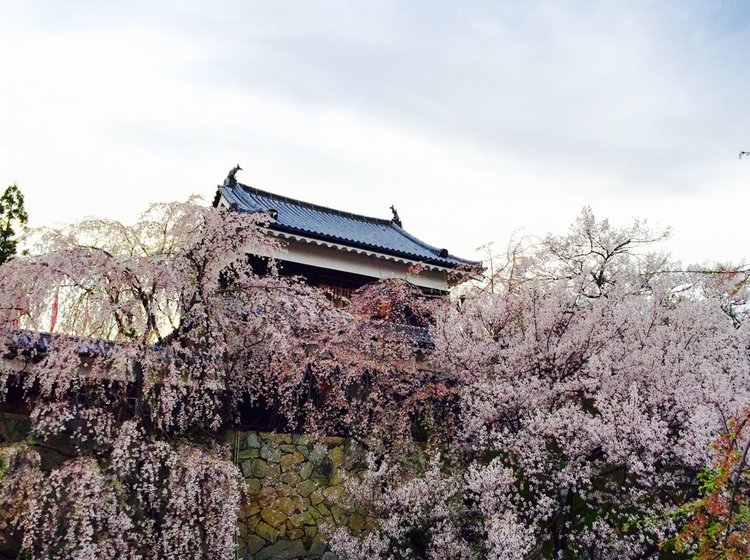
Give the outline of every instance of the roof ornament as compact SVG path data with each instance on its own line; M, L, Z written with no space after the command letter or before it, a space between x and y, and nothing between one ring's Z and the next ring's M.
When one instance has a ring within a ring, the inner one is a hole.
M391 220L394 224L400 227L402 227L402 223L399 216L397 211L394 205L391 205L390 208L393 214L393 216Z
M230 170L223 184L224 187L230 187L236 185L237 183L235 176L238 171L243 170L238 163L232 170Z

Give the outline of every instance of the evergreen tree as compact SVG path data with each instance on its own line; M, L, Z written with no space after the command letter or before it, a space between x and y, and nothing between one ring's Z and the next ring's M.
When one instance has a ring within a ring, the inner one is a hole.
M16 237L16 229L25 226L28 220L28 216L24 204L24 197L17 185L13 184L6 188L3 194L0 198L0 264L10 260L16 253L18 241Z

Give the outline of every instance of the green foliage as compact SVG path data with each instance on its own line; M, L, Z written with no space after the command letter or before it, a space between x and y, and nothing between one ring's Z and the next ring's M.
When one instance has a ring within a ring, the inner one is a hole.
M715 444L717 455L714 464L699 474L701 497L683 506L678 513L683 526L680 533L662 545L663 549L674 549L690 555L694 560L742 560L750 557L750 481L747 465L749 447L747 429L750 413L746 409L739 418L730 420L726 432L721 435Z
M0 482L3 479L8 469L8 465L4 458L5 457L0 456Z
M13 184L6 188L0 199L0 264L10 260L16 253L18 240L16 236L18 227L23 228L27 223L28 217L24 204L24 197L17 185Z

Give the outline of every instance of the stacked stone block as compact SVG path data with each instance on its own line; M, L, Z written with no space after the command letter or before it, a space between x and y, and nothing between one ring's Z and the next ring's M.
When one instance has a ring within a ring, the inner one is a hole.
M29 416L0 411L0 444L16 442L21 441L30 435L30 421L28 417Z
M335 554L327 550L326 537L322 528L326 526L347 526L358 533L375 527L375 520L364 511L350 507L344 483L347 476L356 476L363 468L361 452L356 451L347 439L331 437L316 440L303 435L246 431L226 434L227 443L236 448L237 461L245 481L246 490L240 512L238 530L238 558L245 560L282 560L302 558L336 560ZM21 441L29 435L30 420L24 415L0 412L0 445Z
M362 511L349 508L344 483L346 477L356 475L359 454L353 451L346 439L329 437L317 442L303 435L256 432L237 432L234 443L238 446L238 461L247 486L247 495L242 507L239 524L240 557L247 560L310 558L334 559L333 553L326 552L326 541L321 526L347 526L358 532L374 526L375 520Z

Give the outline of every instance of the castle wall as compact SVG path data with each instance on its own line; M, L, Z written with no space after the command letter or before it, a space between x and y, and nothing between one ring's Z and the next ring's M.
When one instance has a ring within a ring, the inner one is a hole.
M304 435L251 431L229 431L223 438L233 452L235 461L242 473L245 488L237 526L238 558L245 560L275 560L305 558L331 560L337 558L328 550L324 529L326 525L347 526L358 532L374 526L375 520L364 511L347 509L344 482L346 478L364 470L363 455L350 441L343 438L329 437L317 440ZM29 435L30 423L27 416L0 411L0 447L24 440Z

